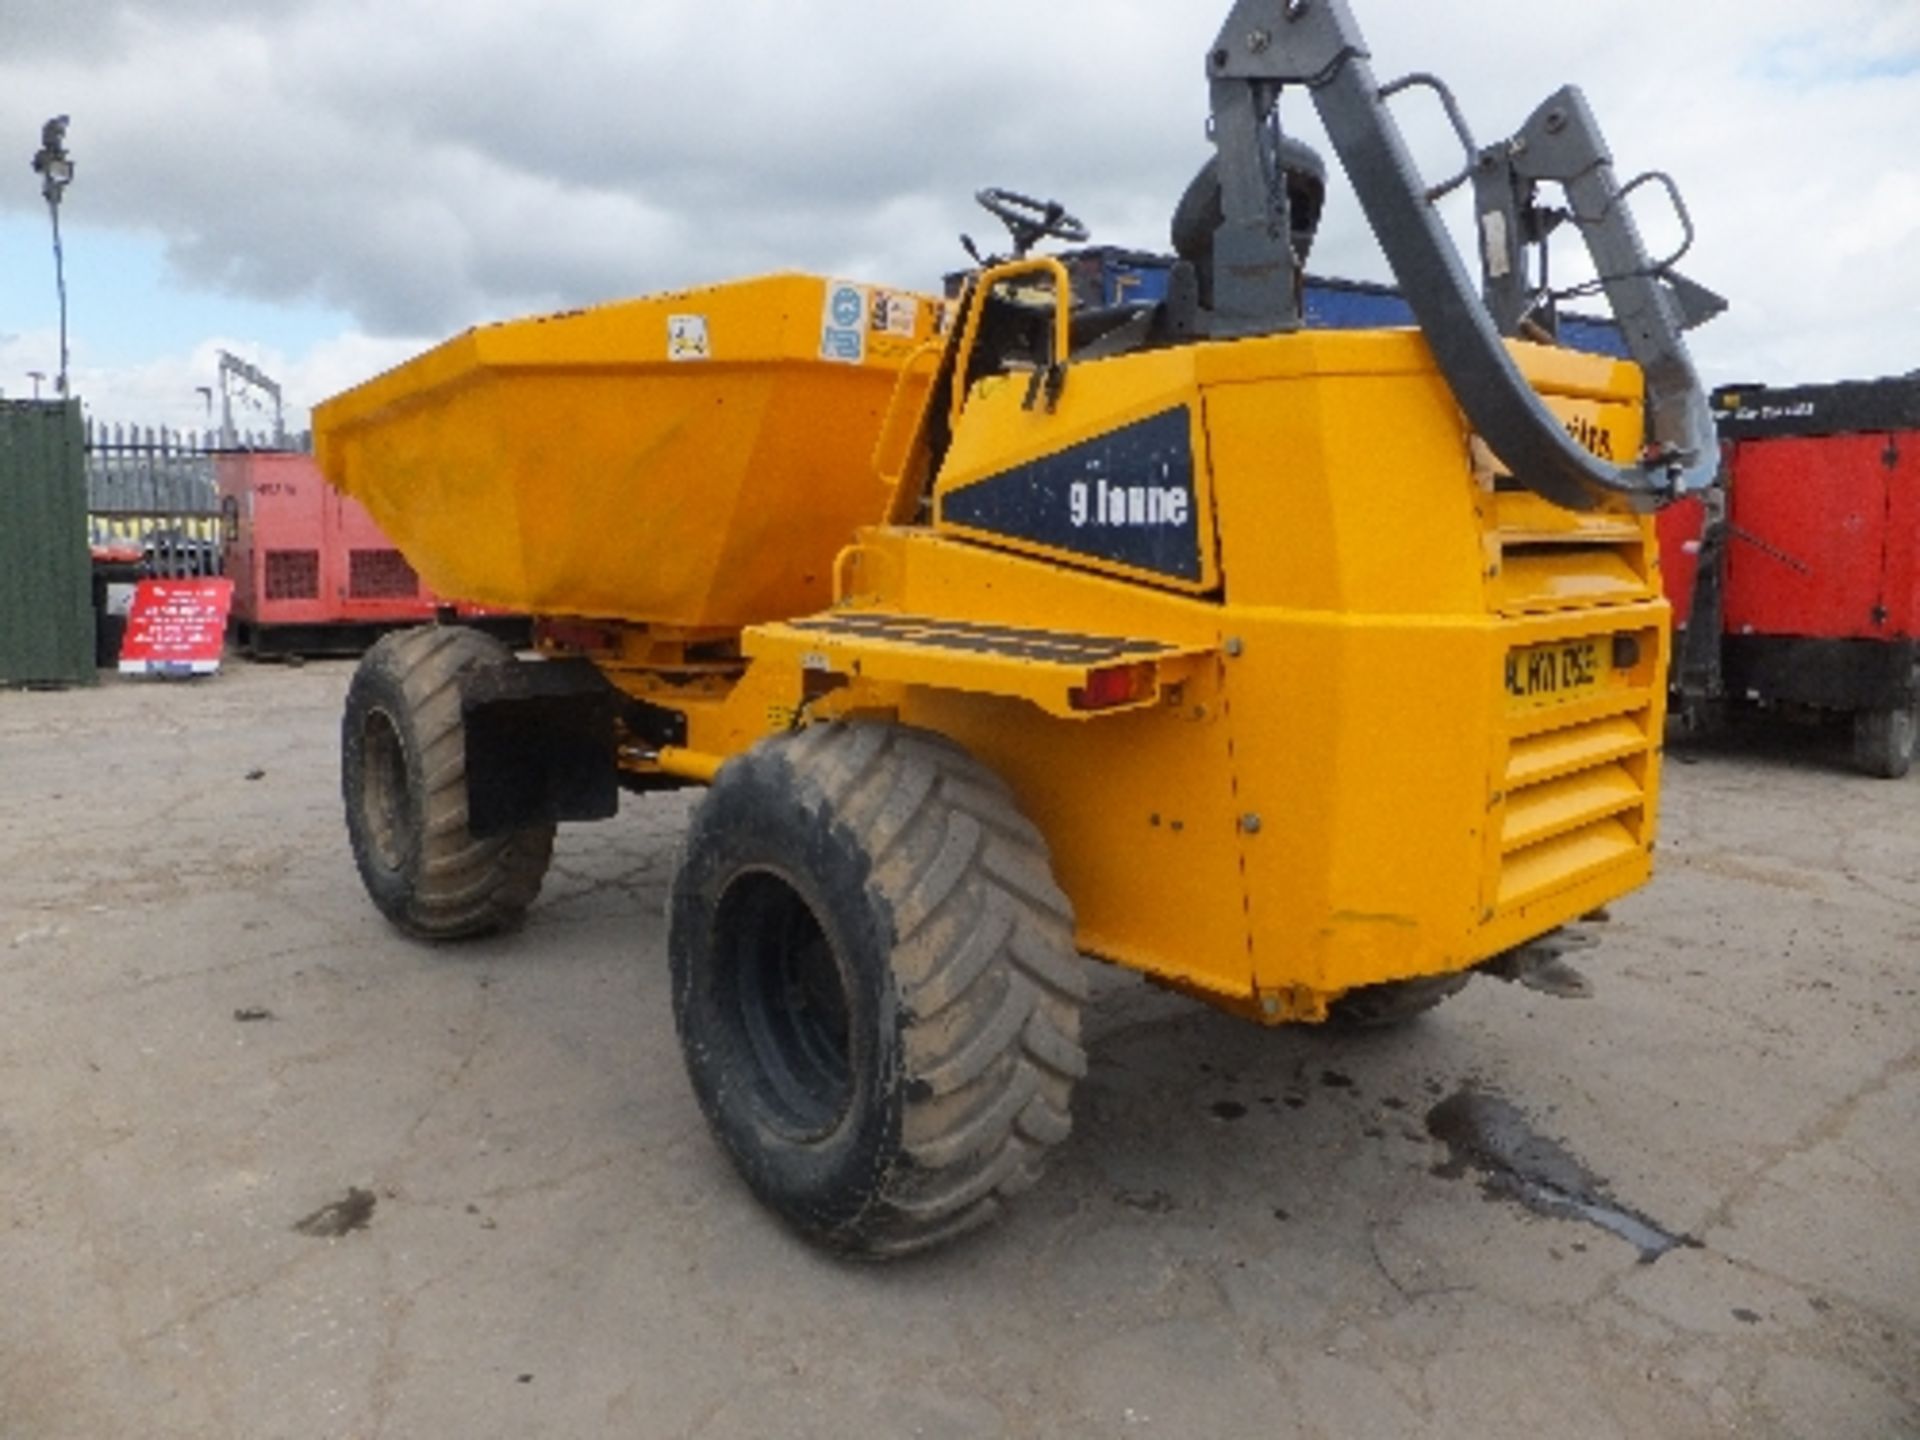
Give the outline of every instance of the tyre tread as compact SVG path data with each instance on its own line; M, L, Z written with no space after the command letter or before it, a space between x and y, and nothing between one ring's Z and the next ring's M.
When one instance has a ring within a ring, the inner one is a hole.
M417 856L410 885L396 902L375 901L399 928L422 939L453 941L517 926L538 894L551 858L555 826L538 824L503 836L475 837L469 833L460 681L476 667L513 663L510 652L492 637L467 627L434 625L390 633L363 657L362 671L383 674L401 694L405 714L393 717L417 758L421 790ZM348 793L349 828L364 875L368 867L352 813L357 798Z
M898 865L876 863L870 882L894 916L896 952L914 950L912 967L895 962L902 1010L906 1164L887 1177L857 1231L840 1238L845 1248L887 1256L930 1247L994 1218L1006 1199L1037 1179L1046 1152L1068 1138L1072 1084L1087 1068L1078 1030L1087 983L1073 944L1073 907L1054 879L1042 834L1020 811L1006 782L945 737L878 724L814 726L786 745L786 759L827 801L864 799L879 771L889 771L878 805L851 805L841 815L870 855L925 857L904 878Z

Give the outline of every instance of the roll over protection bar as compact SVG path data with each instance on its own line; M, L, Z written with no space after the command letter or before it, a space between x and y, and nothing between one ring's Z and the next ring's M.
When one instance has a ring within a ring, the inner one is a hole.
M1510 141L1477 149L1450 92L1431 76L1415 75L1382 88L1346 0L1237 0L1207 60L1225 220L1215 237L1215 334L1247 334L1300 324L1285 186L1271 183L1279 93L1290 84L1307 89L1434 356L1470 424L1521 484L1562 507L1586 511L1609 501L1647 510L1710 485L1719 464L1713 415L1681 334L1689 322L1714 311L1719 299L1650 259L1626 204L1628 190L1615 181L1604 139L1579 90L1568 87L1549 99ZM1515 328L1524 315L1515 298L1526 243L1545 243L1544 227L1530 227L1532 188L1541 181L1562 185L1630 354L1644 371L1648 389L1647 443L1637 464L1617 466L1582 449L1541 401L1509 355L1489 303ZM1442 185L1426 186L1387 104L1393 95L1416 85L1437 92L1466 151L1466 168ZM1440 219L1434 201L1471 177L1476 184L1487 295L1483 303Z

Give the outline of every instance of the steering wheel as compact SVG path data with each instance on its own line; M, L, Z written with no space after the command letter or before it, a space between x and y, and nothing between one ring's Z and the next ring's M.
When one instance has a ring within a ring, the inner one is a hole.
M1011 234L1015 248L1015 258L1024 258L1033 244L1042 238L1051 237L1073 244L1085 243L1091 236L1084 222L1066 212L1058 201L1042 201L1026 195L991 186L975 193L977 202L1006 225Z

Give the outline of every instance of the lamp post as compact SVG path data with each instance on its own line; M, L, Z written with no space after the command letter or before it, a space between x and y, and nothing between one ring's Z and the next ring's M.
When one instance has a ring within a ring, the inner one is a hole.
M56 385L56 393L64 399L68 392L67 311L62 248L59 223L59 207L65 189L73 177L74 165L63 145L70 117L62 115L48 120L43 127L41 147L32 158L32 169L42 176L42 193L49 206L52 228L60 322L60 365Z
M46 377L44 372L36 370L26 372L33 383L33 398L37 400L40 398L41 383Z

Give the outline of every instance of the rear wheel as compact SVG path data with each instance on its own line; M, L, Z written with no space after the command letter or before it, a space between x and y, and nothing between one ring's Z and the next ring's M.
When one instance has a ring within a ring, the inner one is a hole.
M1855 762L1866 773L1880 778L1897 779L1907 774L1915 757L1917 737L1920 732L1920 706L1908 706L1903 708L1855 712L1853 719L1853 741Z
M432 626L387 634L364 655L349 690L342 725L342 792L350 843L364 886L377 908L402 930L421 938L450 941L517 925L537 894L550 860L555 828L550 822L499 836L476 837L468 830L464 727L461 709L461 677L477 670L517 664L505 646L479 631L457 626Z
M1448 974L1380 983L1349 990L1328 1007L1327 1025L1342 1030L1379 1029L1403 1024L1425 1013L1465 988L1471 977L1465 974Z
M1086 982L1072 942L1072 910L1052 878L1044 843L997 777L945 739L887 724L827 725L768 741L726 765L694 816L669 907L675 1019L688 1071L712 1130L756 1195L813 1242L879 1257L919 1250L988 1221L1038 1176L1045 1156L1068 1135L1071 1088L1085 1069L1078 1029Z

